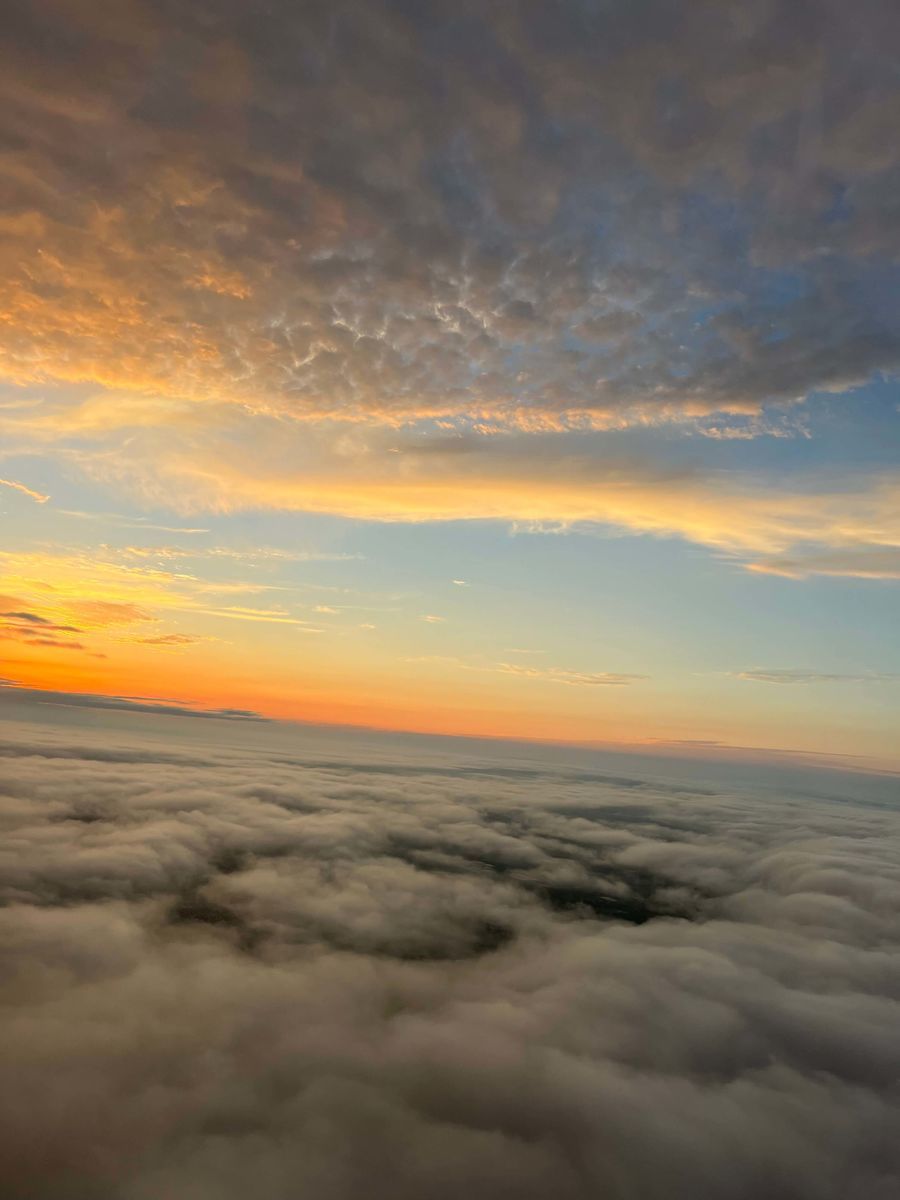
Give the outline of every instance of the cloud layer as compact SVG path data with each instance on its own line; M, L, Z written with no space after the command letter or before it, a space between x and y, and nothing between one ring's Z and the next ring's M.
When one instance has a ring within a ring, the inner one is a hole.
M595 760L567 766L528 753L465 754L403 741L293 741L243 727L239 739L186 739L176 717L177 741L9 725L4 755L1 940L5 1007L2 1190L38 1200L149 1200L166 1194L199 1200L388 1197L646 1198L888 1200L900 1183L896 1136L900 977L896 920L898 819L877 782L840 774L785 774L778 785L661 779L659 761L634 774Z
M13 52L1 95L11 201L4 216L5 372L12 379L86 382L148 398L97 398L79 414L81 424L107 426L124 407L134 421L178 400L229 400L289 416L397 420L425 415L541 422L608 423L719 411L745 413L821 390L839 391L898 365L900 337L889 295L895 271L897 11L888 0L867 0L851 14L837 0L708 4L580 4L365 3L256 6L138 0L112 13L46 2L22 7L8 25Z
M839 0L614 4L364 0L268 4L135 0L113 12L44 0L18 6L8 25L11 67L0 83L0 130L9 149L0 166L9 196L0 225L0 374L27 390L4 406L0 427L12 451L47 454L163 507L186 511L279 507L389 521L466 519L607 524L749 553L756 571L799 578L815 575L897 578L896 477L807 478L794 487L761 475L680 472L651 461L608 462L588 438L573 451L564 433L668 425L722 439L792 432L791 405L894 375L900 362L896 201L900 159L894 134L900 18L891 0L866 0L851 10Z

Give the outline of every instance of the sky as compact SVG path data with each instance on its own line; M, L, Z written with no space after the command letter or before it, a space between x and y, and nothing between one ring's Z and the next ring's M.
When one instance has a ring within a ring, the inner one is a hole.
M140 705L422 732L710 752L730 746L878 768L898 764L900 542L897 66L900 12L890 0L734 0L319 2L33 0L12 5L5 31L10 54L0 78L0 262L0 673L8 700Z

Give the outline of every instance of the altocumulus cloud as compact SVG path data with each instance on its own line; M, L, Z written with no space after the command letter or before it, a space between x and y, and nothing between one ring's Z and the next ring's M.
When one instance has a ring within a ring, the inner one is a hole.
M788 492L783 481L752 477L726 487L716 471L676 481L649 461L610 471L589 432L674 422L724 437L792 427L771 410L896 373L900 360L896 251L898 6L889 0L754 0L523 3L464 0L240 3L236 0L140 0L110 9L25 0L8 5L9 66L0 82L0 125L8 199L0 229L0 302L5 313L0 372L10 382L41 389L36 403L4 409L0 429L10 450L57 452L92 476L181 512L253 507L293 508L382 520L492 519L565 525L584 521L670 535L753 556L754 570L796 577L820 574L880 579L897 577L896 479L856 478L834 491L815 478ZM564 439L574 428L589 453L573 462ZM9 479L6 483L41 502L45 495Z
M792 401L816 389L838 391L900 362L900 327L887 295L895 247L897 10L888 0L773 2L554 4L392 0L255 4L199 0L186 7L145 0L112 11L39 2L13 5L6 29L12 51L0 90L10 192L2 246L8 335L1 360L10 379L98 382L145 396L129 408L120 397L92 398L75 420L87 432L110 425L118 408L137 426L154 421L152 396L250 401L296 416L504 415L523 424L581 417L604 424L647 415L753 412L770 400Z
M881 784L842 774L795 774L795 786L675 782L534 757L445 751L400 740L363 743L282 739L264 728L219 729L170 717L178 741L10 724L3 750L0 946L5 1010L1 1174L4 1195L40 1200L383 1198L591 1198L889 1200L900 1186L896 1133L900 975L898 816Z

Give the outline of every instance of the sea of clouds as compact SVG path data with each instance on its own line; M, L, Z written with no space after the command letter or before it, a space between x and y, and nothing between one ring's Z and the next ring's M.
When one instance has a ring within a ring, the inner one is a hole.
M254 730L232 723L157 717L153 735L129 731L130 715L107 727L8 723L0 747L0 934L3 1070L0 1088L0 1193L9 1200L546 1200L893 1200L900 1192L900 924L900 826L889 780L832 772L757 773L646 760L640 773L605 757L385 739Z

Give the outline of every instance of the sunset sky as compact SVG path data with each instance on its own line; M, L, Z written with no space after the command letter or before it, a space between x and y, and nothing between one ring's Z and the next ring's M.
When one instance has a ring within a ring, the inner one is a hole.
M117 701L434 733L713 750L716 745L834 756L862 766L896 765L900 685L900 387L896 10L880 2L531 3L389 0L251 3L39 0L10 16L11 57L0 78L0 516L0 628L3 686L39 702L117 696Z

